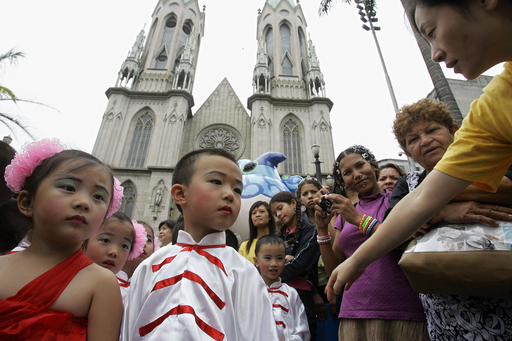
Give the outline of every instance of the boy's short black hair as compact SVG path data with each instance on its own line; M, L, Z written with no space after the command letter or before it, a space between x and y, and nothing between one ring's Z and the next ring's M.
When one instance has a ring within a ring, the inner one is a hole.
M256 244L255 249L255 254L257 258L259 251L259 250L262 245L270 244L271 245L282 245L284 250L286 250L286 248L284 242L282 238L276 235L266 235L260 238L259 238Z
M232 154L227 151L223 149L217 148L203 148L205 149L200 149L190 152L181 158L178 162L174 170L172 180L172 185L179 184L188 186L195 171L195 164L201 157L206 156L221 156L226 158L234 162L238 166L237 160ZM182 212L181 208L177 203L176 205L181 214Z

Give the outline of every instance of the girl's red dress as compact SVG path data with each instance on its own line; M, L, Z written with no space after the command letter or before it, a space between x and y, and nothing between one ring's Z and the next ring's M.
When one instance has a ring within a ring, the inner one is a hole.
M72 256L38 277L19 290L17 294L0 301L0 340L40 340L44 341L51 340L86 340L87 318L76 318L68 312L64 313L55 311L48 308L59 296L78 272L93 262L80 250Z

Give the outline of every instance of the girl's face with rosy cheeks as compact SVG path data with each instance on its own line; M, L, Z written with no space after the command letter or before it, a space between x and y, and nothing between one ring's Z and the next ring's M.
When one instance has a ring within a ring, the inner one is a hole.
M254 209L251 213L251 218L254 225L258 228L263 228L267 227L270 221L269 213L268 213L267 209L264 205L260 205L260 206Z
M92 260L99 265L110 270L115 274L121 270L127 260L129 254L135 237L135 232L132 224L128 222L111 219L103 225L94 236L89 239L85 247L85 254Z
M290 229L294 228L297 224L296 213L295 211L296 207L296 201L292 199L291 204L289 204L286 202L274 202L271 206L271 210L276 218Z
M25 190L21 191L18 197L18 206L23 214L32 218L33 226L33 240L42 240L41 237L53 243L60 243L68 246L75 245L80 246L83 241L91 237L98 229L104 220L109 206L113 180L103 165L96 165L87 166L76 169L80 164L78 160L62 164L40 182L35 195L31 196L29 192Z
M339 169L345 185L352 190L358 192L361 197L367 196L379 192L385 192L378 185L375 172L375 168L359 154L352 153L345 156L339 163Z
M153 254L154 250L154 232L150 226L144 224L143 225L146 230L147 235L147 239L144 247L143 252L138 258L142 258L144 259L148 257Z
M254 257L255 266L259 268L262 277L265 282L268 286L277 281L284 268L285 264L286 251L284 245L280 244L262 244L260 248L256 257Z

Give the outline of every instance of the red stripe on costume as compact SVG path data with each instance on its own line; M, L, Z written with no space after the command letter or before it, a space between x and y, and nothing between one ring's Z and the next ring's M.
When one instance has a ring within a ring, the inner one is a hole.
M282 321L275 321L276 325L282 325L284 329L285 327L286 329L286 326L284 322Z
M118 280L120 286L123 287L128 287L130 286L130 282L127 281L120 278L116 276L116 277Z
M139 328L139 333L141 337L145 336L152 331L171 315L178 315L187 313L192 314L195 318L196 323L200 329L212 338L218 341L224 340L224 334L214 328L210 326L202 320L197 316L194 310L191 306L182 305L178 305L154 321L146 325Z
M289 312L289 309L288 309L283 306L279 304L273 304L274 309L275 308L279 308L286 312Z
M268 292L271 293L276 293L284 295L286 297L288 297L287 293L283 291L280 290L268 289Z
M203 279L196 274L192 272L185 270L182 274L157 282L151 292L176 284L184 278L188 279L201 285L211 298L220 310L227 304L221 300L215 293L203 280Z
M153 265L152 266L152 271L155 272L161 269L164 265L172 262L176 256L177 255L164 259L164 261L159 264Z
M187 244L177 243L176 245L184 248L179 252L187 252L194 251L200 255L204 257L213 264L222 270L225 274L227 276L225 269L221 260L205 251L202 250L206 249L217 248L221 248L226 247L226 244L214 245L201 245ZM152 266L152 271L155 272L161 269L165 265L171 263L177 255L170 257L166 258L162 263Z

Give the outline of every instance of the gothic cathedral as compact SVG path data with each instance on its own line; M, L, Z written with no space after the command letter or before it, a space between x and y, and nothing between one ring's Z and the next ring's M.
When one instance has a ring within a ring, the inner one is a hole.
M152 16L152 23L146 39L144 30L140 32L120 70L116 84L107 90L108 103L92 153L110 166L124 187L125 196L121 210L133 219L142 220L154 225L168 218L176 219L179 213L172 201L170 190L173 170L180 157L196 148L221 147L242 159L254 159L268 151L282 152L288 159L280 164L278 170L280 174L301 175L315 174L310 147L316 143L322 146L322 155L325 162L320 166L324 178L331 172L334 159L334 151L330 113L333 103L325 94L325 84L314 46L307 35L305 18L300 5L292 0L267 0L257 16L257 59L252 79L253 95L248 98L248 113L225 78L193 115L194 99L192 95L201 42L204 34L205 12L199 8L198 0L159 0Z

